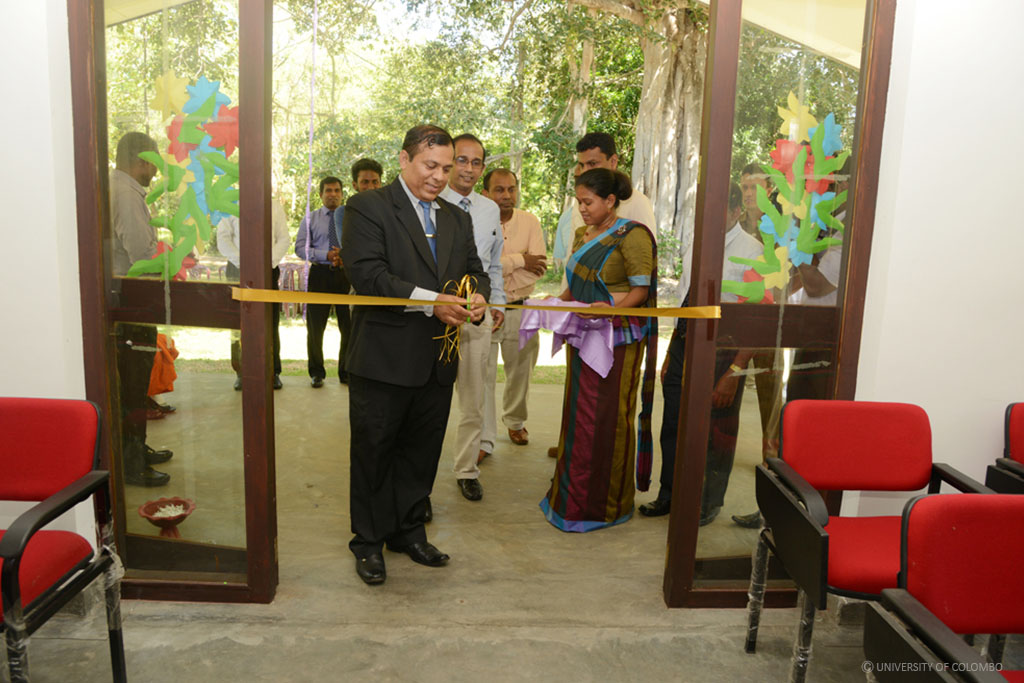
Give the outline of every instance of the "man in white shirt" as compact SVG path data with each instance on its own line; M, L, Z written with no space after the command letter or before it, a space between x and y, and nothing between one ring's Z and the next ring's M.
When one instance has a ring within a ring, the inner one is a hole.
M497 359L500 346L505 372L502 419L511 441L517 445L527 445L528 433L525 426L530 378L538 356L540 335L534 335L521 350L519 344L519 331L522 309L506 310L504 324L492 333L484 394L484 422L480 446L481 455L492 453L497 431L495 398ZM507 303L520 304L532 293L537 281L546 271L546 247L540 222L533 214L515 208L519 198L517 177L511 170L495 169L483 177L484 194L498 203L504 244L501 259Z
M238 217L230 215L222 219L217 226L217 248L228 261L226 265L226 278L231 281L238 281L240 274L240 226ZM271 201L272 239L271 256L273 289L279 289L280 270L279 264L288 251L291 243L284 208L276 201ZM273 306L273 361L274 365L273 388L280 390L283 386L280 376L282 369L280 353L279 323L280 319L280 304L276 302ZM236 373L234 388L237 391L242 389L240 351L240 341L237 331L232 331L231 364Z
M472 220L474 237L480 261L492 284L490 303L498 306L491 309L481 325L462 327L460 343L460 360L456 384L460 417L456 434L456 448L454 470L460 491L467 500L476 501L482 498L478 464L481 450L481 436L484 423L484 396L492 330L500 328L504 320L504 312L500 305L505 303L501 258L503 241L498 204L473 190L484 170L486 154L483 144L473 135L465 133L454 138L455 158L448 184L439 196L470 214Z
M575 172L577 176L586 171L596 168L606 168L610 170L617 170L619 160L614 139L607 133L595 132L586 134L576 145L577 157ZM620 202L615 213L619 217L640 223L648 227L653 235L657 236L657 228L654 213L649 199L640 191L634 187L632 194L629 199ZM571 224L573 231L585 225L577 204L574 203Z

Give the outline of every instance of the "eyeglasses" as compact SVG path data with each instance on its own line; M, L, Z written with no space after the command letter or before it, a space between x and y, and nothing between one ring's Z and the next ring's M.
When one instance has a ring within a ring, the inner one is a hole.
M470 165L474 168L478 169L484 166L483 160L479 159L473 159L471 162L469 158L464 156L460 156L455 159L456 164L462 166Z

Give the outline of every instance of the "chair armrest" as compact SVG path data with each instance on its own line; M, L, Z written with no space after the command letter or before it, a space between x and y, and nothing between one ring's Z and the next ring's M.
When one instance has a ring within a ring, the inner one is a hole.
M109 479L109 472L104 470L93 470L55 494L34 506L19 516L5 532L0 542L0 557L4 560L17 560L23 552L29 540L38 530L79 503L87 499L98 489L106 485Z
M996 466L1001 469L1008 471L1020 477L1024 478L1024 465L1014 460L1007 458L998 458L996 461Z
M828 522L828 511L824 501L819 492L812 486L786 462L779 458L766 458L765 464L792 492L807 510L812 519L822 527L826 526Z
M938 493L941 483L945 481L961 492L970 493L991 494L996 492L949 465L944 463L933 463L932 468L931 480L929 486L929 493Z
M969 645L907 591L903 589L883 589L881 596L881 605L896 614L920 640L945 662L950 663L964 662L976 665L957 672L964 680L982 683L1005 680L979 652Z

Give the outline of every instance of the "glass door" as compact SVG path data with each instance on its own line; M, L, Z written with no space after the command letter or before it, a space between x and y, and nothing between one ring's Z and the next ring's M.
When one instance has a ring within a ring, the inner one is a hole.
M276 586L276 525L273 506L273 423L269 388L269 305L240 306L230 296L241 275L260 288L269 282L270 195L263 190L269 167L267 110L258 94L269 85L270 3L239 3L235 0L135 3L68 0L73 67L90 87L75 95L76 165L90 152L95 158L95 186L106 201L80 217L80 245L95 245L95 262L83 261L83 306L90 296L100 303L101 323L92 326L106 372L89 374L86 391L108 407L110 464L115 487L117 543L126 569L124 592L127 597L269 602ZM96 66L92 72L75 66L76 60ZM79 195L90 178L79 177Z

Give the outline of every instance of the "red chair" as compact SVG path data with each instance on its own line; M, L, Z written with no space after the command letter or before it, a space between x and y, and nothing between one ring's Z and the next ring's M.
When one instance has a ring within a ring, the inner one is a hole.
M1024 494L1024 403L1013 403L1007 407L1005 415L1004 457L997 459L995 465L990 465L987 469L985 485L1000 493Z
M919 681L1024 681L1024 671L997 671L1001 656L987 660L958 634L1024 633L1024 584L1019 575L1024 562L1024 495L988 495L924 496L908 502L903 517L900 588L883 590L881 605L871 605L865 617L864 642L866 661L870 662L879 681L906 681L911 670Z
M769 458L755 470L755 495L765 524L759 537L752 570L746 652L755 651L770 550L799 588L801 620L793 655L792 681L803 681L808 670L815 609L826 609L827 593L876 601L883 589L896 587L900 558L900 516L848 517L830 515L819 491L917 491L926 487L936 493L944 480L962 491L991 492L980 484L947 465L933 464L929 418L921 407L905 404L843 401L797 400L783 406L780 433L780 458Z
M100 575L104 576L109 640L114 681L126 681L126 675L120 613L120 588L121 564L114 551L108 471L95 469L98 463L99 408L91 402L71 400L0 398L0 501L40 501L16 519L8 529L0 531L0 592L2 596L2 629L6 642L11 682L28 682L27 638L49 618ZM97 549L76 533L41 528L92 495L97 516Z

